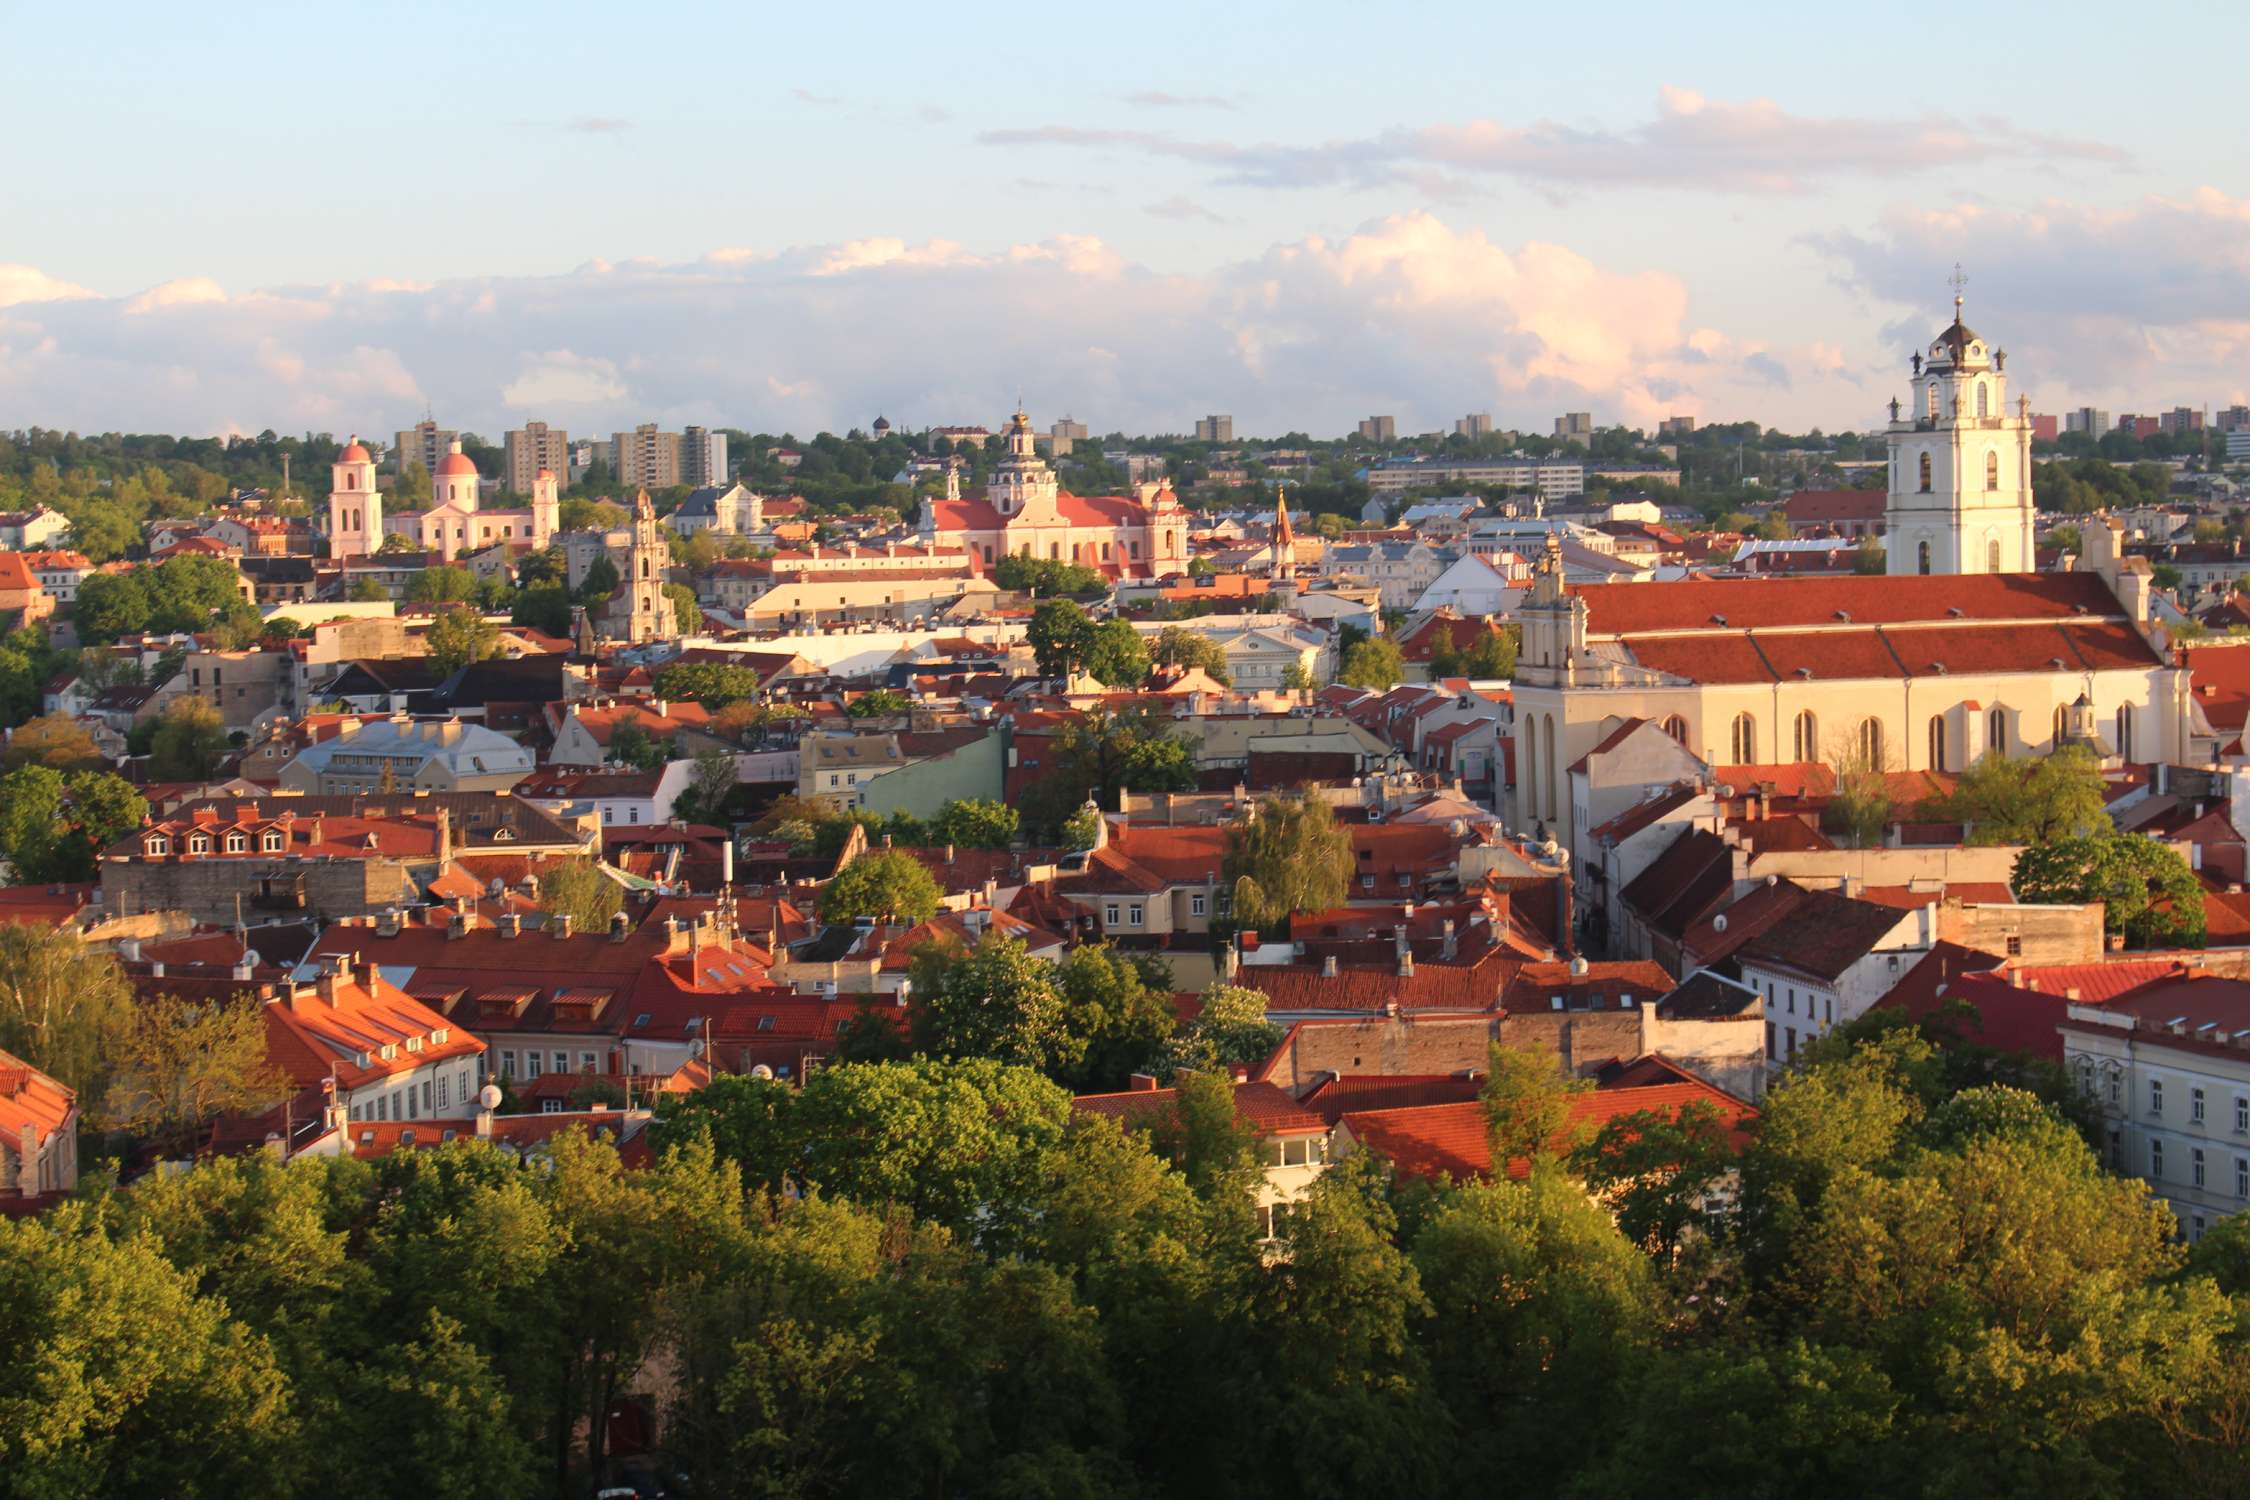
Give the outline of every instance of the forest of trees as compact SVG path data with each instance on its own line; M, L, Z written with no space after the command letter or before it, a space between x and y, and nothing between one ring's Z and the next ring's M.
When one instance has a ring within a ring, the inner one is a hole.
M1534 1152L1520 1180L1401 1185L1364 1157L1332 1167L1266 1248L1251 1213L1258 1154L1217 1074L1188 1074L1169 1114L1129 1134L1030 1069L984 1060L855 1063L822 1070L801 1091L737 1076L667 1106L653 1169L624 1169L612 1144L565 1134L528 1166L473 1140L377 1160L220 1160L0 1227L0 1496L578 1496L607 1461L604 1416L628 1392L662 1389L663 1471L696 1496L1037 1496L1742 1495L2232 1495L2250 1483L2250 1232L2231 1220L2186 1253L2141 1183L2106 1171L2050 1078L1895 1027L1855 1027L1776 1086L1740 1157L1706 1118L1651 1118ZM1503 1068L1487 1102L1497 1146L1553 1112L1535 1069ZM1699 1189L1738 1170L1737 1206L1707 1215Z

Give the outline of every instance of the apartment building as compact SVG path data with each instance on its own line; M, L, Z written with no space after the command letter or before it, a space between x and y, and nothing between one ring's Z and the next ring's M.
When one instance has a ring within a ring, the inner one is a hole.
M1198 420L1194 425L1194 437L1196 441L1221 444L1234 442L1233 425L1231 415L1213 414Z
M414 464L420 464L426 472L434 475L439 465L451 450L451 445L460 438L457 431L439 428L432 420L425 420L412 429L396 432L391 456L394 471L403 474Z
M543 468L567 484L571 471L571 448L567 432L542 422L530 422L523 428L505 433L505 486L511 493L530 495L535 479Z
M1396 417L1385 415L1369 416L1358 423L1357 432L1361 438L1376 442L1390 442L1396 439Z
M699 426L688 426L681 435L678 483L699 487L724 486L729 476L727 437L724 433L715 433Z
M681 471L682 438L680 434L661 432L654 423L643 423L629 432L613 433L611 462L620 487L659 489L674 487L683 483Z

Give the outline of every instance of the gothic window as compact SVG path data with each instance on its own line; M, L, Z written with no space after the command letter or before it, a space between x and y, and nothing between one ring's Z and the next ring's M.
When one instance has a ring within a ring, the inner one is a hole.
M2130 704L2120 705L2117 716L2118 754L2129 763L2134 760L2134 711Z
M1685 747L1687 741L1688 730L1685 720L1676 714L1668 717L1662 723L1663 732Z
M1536 715L1525 720L1525 731L1520 740L1518 773L1521 814L1527 823L1537 817L1536 792L1538 781L1537 749L1538 729Z
M1942 714L1930 718L1928 726L1928 766L1930 770L1942 773L1948 771L1945 723Z
M1987 570L1991 573L1999 573L2001 569L2001 547L1999 539L1995 536L1987 539Z
M1988 393L1987 388L1981 381L1976 388L1976 416L1981 419L1988 417Z
M1860 725L1858 735L1858 747L1861 755L1869 769L1880 770L1886 766L1883 727L1879 719L1868 718Z
M1985 457L1985 487L1987 491L1997 491L1999 487L1999 464L1996 452L1988 452Z
M1795 762L1808 763L1819 759L1817 719L1811 711L1803 711L1796 716L1794 727L1793 753Z
M1926 493L1932 491L1932 456L1925 452L1919 456L1919 490Z
M1756 749L1756 728L1754 716L1746 712L1737 715L1733 722L1731 742L1732 762L1738 765L1758 765Z
M1545 778L1545 811L1547 819L1552 820L1556 817L1556 789L1557 773L1554 738L1554 716L1550 713L1544 717L1542 753L1543 767Z
M1932 572L1931 561L1931 548L1929 542L1923 541L1918 544L1918 572L1922 575L1928 575ZM1924 463L1926 467L1928 461L1925 456Z
M1988 748L1995 753L2005 754L2007 745L2005 712L2000 708L1996 707L1988 713Z

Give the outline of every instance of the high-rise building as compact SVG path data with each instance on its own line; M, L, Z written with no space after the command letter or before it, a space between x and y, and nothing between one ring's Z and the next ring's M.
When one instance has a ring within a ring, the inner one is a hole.
M2031 422L2025 405L2009 410L2002 354L1964 325L1958 294L1953 322L1913 361L1912 400L1905 412L1894 399L1887 433L1890 482L1885 515L1888 571L1892 574L2026 573L2034 570Z
M688 426L680 437L680 483L698 488L725 484L730 477L725 434L711 432L699 426Z
M2160 414L2158 420L2160 432L2169 435L2189 434L2203 431L2205 426L2205 415L2202 410L2182 406Z
M2038 442L2055 442L2059 435L2059 418L2050 414L2035 414L2031 416L2033 441Z
M1696 428L1696 418L1691 416L1671 416L1659 422L1656 436L1659 441L1674 440L1693 435Z
M644 423L629 432L620 431L613 435L612 465L615 479L620 486L641 489L663 489L681 485L681 439L679 434L661 432L654 423Z
M1395 417L1386 415L1369 416L1358 423L1357 431L1361 438L1376 442L1390 442L1396 439L1396 426Z
M2250 426L2240 426L2228 431L2226 438L2226 458L2229 463L2250 461Z
M459 436L456 431L440 428L431 420L426 419L414 428L397 433L391 457L395 472L404 473L415 464L421 465L425 472L433 475Z
M2213 414L2212 425L2220 432L2230 434L2250 428L2250 406L2236 404L2221 409Z
M1574 412L1558 416L1554 422L1554 435L1556 439L1569 442L1590 443L1594 429L1592 415L1587 412Z
M2088 406L2063 414L2063 431L2070 433L2085 433L2097 437L2111 429L2111 414Z
M1213 414L1198 420L1195 425L1194 436L1197 441L1222 444L1234 442L1232 419L1230 415Z
M560 478L570 473L570 448L568 435L563 429L550 428L545 422L528 422L523 429L507 431L504 438L506 461L504 480L506 489L512 493L529 495L540 471L544 468Z
M1454 426L1455 434L1473 438L1489 436L1493 433L1493 422L1489 413L1471 413L1457 420Z

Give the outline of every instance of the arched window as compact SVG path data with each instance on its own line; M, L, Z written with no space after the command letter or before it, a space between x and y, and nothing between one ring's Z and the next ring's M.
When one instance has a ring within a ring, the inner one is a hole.
M1918 572L1922 575L1928 575L1932 572L1931 559L1931 548L1929 542L1925 540L1918 544Z
M1946 726L1943 715L1934 715L1928 721L1928 769L1941 773L1949 770L1947 759Z
M1732 763L1738 765L1757 765L1756 729L1755 718L1746 712L1737 715L1733 722L1731 742Z
M1802 764L1819 760L1818 726L1815 715L1809 711L1802 711L1795 717L1793 749L1795 761Z
M2001 546L1998 538L1994 536L1987 539L1987 571L1995 574L2001 572Z
M2068 706L2058 705L2054 712L2053 725L2053 741L2058 747L2062 744L2068 732Z
M1548 714L1544 718L1542 751L1545 780L1545 811L1547 819L1552 820L1557 816L1556 792L1557 772L1556 755L1554 739L1554 715Z
M1858 750L1869 769L1880 770L1885 767L1885 749L1882 723L1876 718L1867 718L1859 725L1858 740Z
M1980 381L1976 387L1976 414L1979 419L1987 418L1988 414L1988 394L1987 387Z
M1932 380L1927 386L1927 415L1934 420L1939 414L1939 394L1936 382Z
M1933 481L1932 455L1925 452L1918 457L1919 490L1926 493L1932 491Z
M247 848L247 836L238 831L230 831L225 840L225 848L227 853L234 854L246 852Z
M262 835L261 844L263 852L272 853L282 852L284 848L284 836L276 831L269 831Z
M2134 761L2134 711L2130 703L2119 706L2117 717L2118 754L2129 763Z
M1988 452L1985 457L1985 487L1987 491L1997 491L1999 487L1999 460L1996 452Z
M356 473L347 473L346 478L346 484L345 488L348 490L356 490L356 483L357 477Z
M1988 738L1988 750L1993 753L2005 754L2007 750L2007 739L2005 714L2003 709L1996 707L1989 711L1987 728Z
M1687 744L1688 729L1685 720L1676 714L1668 717L1661 723L1662 731L1684 746Z
M1527 826L1537 815L1536 790L1538 782L1537 747L1537 716L1527 716L1524 722L1524 730L1519 739L1518 789L1519 793L1519 816Z
M192 836L190 840L190 852L199 855L208 853L211 846L209 836L199 833Z

